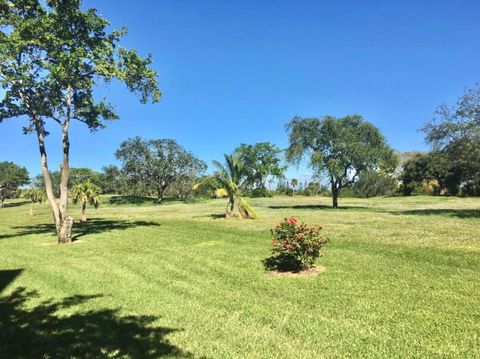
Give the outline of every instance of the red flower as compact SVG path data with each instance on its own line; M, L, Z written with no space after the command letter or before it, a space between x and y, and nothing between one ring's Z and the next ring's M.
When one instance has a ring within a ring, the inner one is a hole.
M297 219L295 217L291 217L287 219L287 223L288 222L292 224L296 224L297 223Z

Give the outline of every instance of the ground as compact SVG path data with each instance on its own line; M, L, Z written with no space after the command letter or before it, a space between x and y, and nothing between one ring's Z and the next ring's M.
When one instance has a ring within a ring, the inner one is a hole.
M6 357L152 357L167 356L178 357L257 358L370 357L374 358L427 357L478 358L480 354L480 199L424 197L359 199L340 199L340 210L330 209L330 198L294 196L250 200L261 216L259 220L223 219L225 199L189 203L168 202L156 206L153 201L119 197L105 198L99 210L88 208L89 223L75 225L73 245L57 245L47 205L37 205L35 217L29 217L29 204L17 200L0 211L0 352ZM331 240L318 263L327 269L316 277L278 277L265 272L262 261L270 255L271 242L269 229L286 216L294 216L311 224L322 224ZM72 207L72 213L79 219L79 207Z

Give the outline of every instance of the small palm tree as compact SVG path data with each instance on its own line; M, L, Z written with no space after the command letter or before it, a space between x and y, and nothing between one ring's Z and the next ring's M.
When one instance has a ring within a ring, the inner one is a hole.
M45 195L43 191L37 188L31 188L24 191L23 192L23 197L30 200L31 204L30 209L30 215L33 216L34 214L34 204L37 203L42 203L45 199Z
M296 178L292 178L291 181L292 191L293 197L295 194L295 188L296 188L298 184L298 180Z
M73 203L81 203L81 222L87 222L86 209L87 204L89 204L95 208L98 208L100 204L99 197L101 193L101 189L97 186L89 181L74 185L71 192Z
M194 188L197 189L204 186L213 187L216 195L223 194L228 199L225 216L226 218L231 217L236 215L240 218L248 217L253 218L259 218L258 214L254 210L241 195L241 189L244 184L245 174L243 165L238 156L225 154L225 163L223 164L217 161L213 161L213 164L217 167L217 171L211 176L206 178L203 182L196 184ZM237 213L235 214L235 208L237 209Z

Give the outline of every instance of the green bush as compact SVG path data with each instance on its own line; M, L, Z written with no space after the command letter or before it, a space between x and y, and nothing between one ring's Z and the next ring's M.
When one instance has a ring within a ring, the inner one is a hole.
M295 217L286 218L281 223L271 230L273 250L275 267L280 270L293 270L295 271L308 269L314 264L316 259L320 256L320 249L330 240L326 237L321 235L322 226L317 226L309 227L304 223L298 224Z
M260 187L260 188L251 189L247 190L244 191L244 195L247 197L254 198L268 197L272 197L273 196L271 192L271 191L264 187Z

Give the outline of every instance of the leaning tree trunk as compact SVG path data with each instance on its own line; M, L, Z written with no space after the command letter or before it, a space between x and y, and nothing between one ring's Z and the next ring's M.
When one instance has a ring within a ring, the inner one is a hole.
M235 202L234 197L229 195L229 201L227 204L227 206L225 216L227 218L231 217L233 214L234 209L235 205Z
M65 121L62 126L62 144L63 156L61 172L60 193L59 208L60 216L60 220L57 226L58 243L61 244L72 243L72 236L73 218L68 213L68 184L70 172L69 163L69 153L70 145L68 131L69 131L71 104L71 90L69 86L67 91L66 104L66 114Z
M52 210L59 244L71 243L72 237L73 218L68 215L68 179L70 171L69 166L69 144L68 133L70 113L67 110L67 119L62 126L62 137L63 157L61 174L60 193L60 199L58 204L53 191L53 185L48 166L47 156L45 144L45 133L43 120L38 116L34 116L34 120L41 159L41 163L42 173L45 181L46 193L48 201Z

